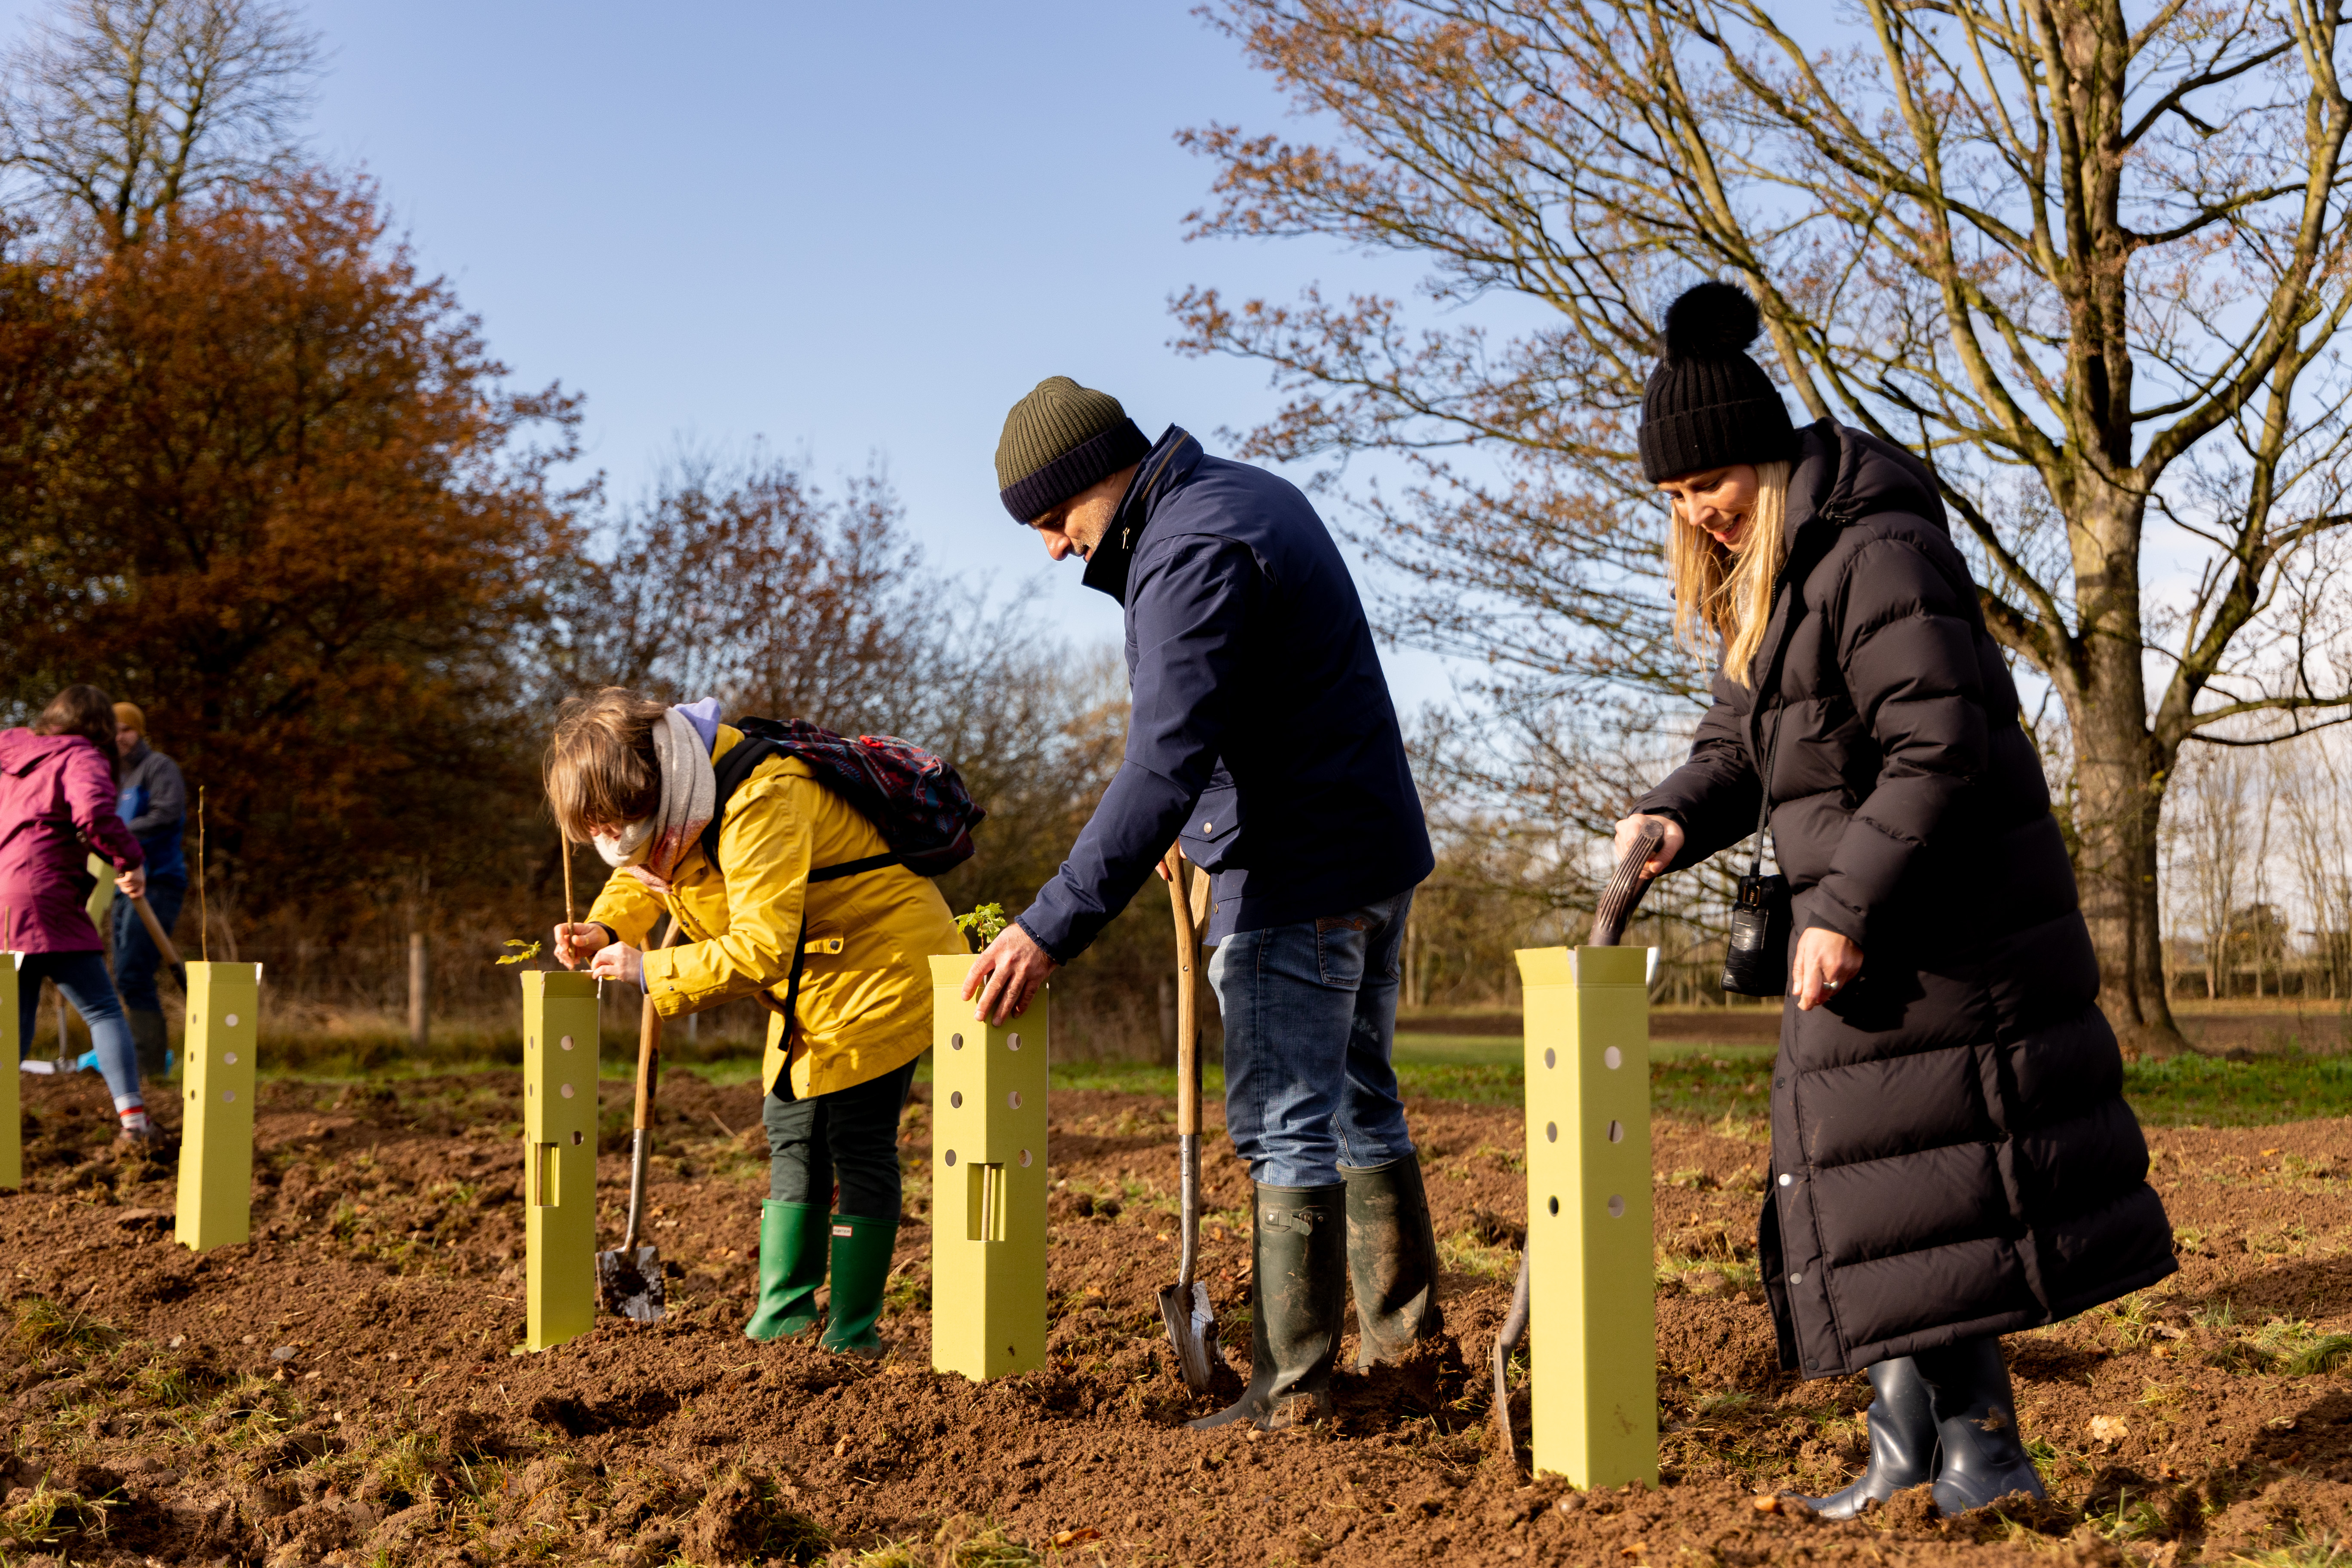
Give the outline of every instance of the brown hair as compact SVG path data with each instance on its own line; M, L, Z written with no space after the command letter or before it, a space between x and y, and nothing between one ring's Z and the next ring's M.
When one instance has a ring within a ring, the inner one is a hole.
M608 686L591 696L568 699L561 707L544 763L545 786L560 829L573 841L588 840L593 827L612 827L652 815L660 805L660 775L653 742L654 726L663 721L666 707L626 689Z
M1793 466L1786 460L1757 464L1758 491L1748 526L1737 551L1727 548L1683 516L1680 500L1671 501L1666 554L1675 603L1676 635L1685 647L1700 651L1722 648L1724 672L1736 684L1746 687L1771 612L1773 591L1785 554L1786 497Z
M46 706L32 727L34 733L47 735L77 735L92 742L108 763L111 774L120 781L121 759L115 740L116 722L110 698L100 689L82 683L63 688Z

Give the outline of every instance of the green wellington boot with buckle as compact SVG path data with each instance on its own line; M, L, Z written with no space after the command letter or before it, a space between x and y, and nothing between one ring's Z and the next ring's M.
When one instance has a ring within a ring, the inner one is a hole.
M753 1340L772 1340L801 1332L824 1319L815 1296L826 1272L825 1211L823 1206L768 1200L762 1205L759 1261L759 1300L744 1331Z
M827 1325L819 1343L825 1349L871 1359L879 1359L884 1350L876 1326L880 1316L898 1224L898 1218L835 1215L830 1223L831 1287Z
M1346 1185L1337 1184L1311 1188L1255 1187L1251 1378L1240 1400L1223 1411L1191 1423L1192 1429L1208 1429L1246 1419L1261 1430L1273 1431L1328 1417L1332 1414L1331 1378L1339 1346L1347 1298Z

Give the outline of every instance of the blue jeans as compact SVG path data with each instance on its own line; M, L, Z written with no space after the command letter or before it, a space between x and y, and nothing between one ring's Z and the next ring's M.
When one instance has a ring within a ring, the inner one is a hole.
M163 1012L154 977L163 959L130 900L117 895L111 912L116 987L126 1011ZM188 888L184 877L151 878L145 895L165 933L172 933Z
M24 954L19 971L19 1061L35 1031L43 979L55 984L89 1027L100 1068L119 1110L142 1103L132 1037L107 972L103 953L94 951L37 953Z
M1339 1166L1371 1166L1414 1154L1391 1063L1400 955L1412 893L1409 890L1342 915L1235 934L1216 949L1208 971L1223 1018L1228 1131L1259 1184L1289 1187L1328 1186L1341 1181Z

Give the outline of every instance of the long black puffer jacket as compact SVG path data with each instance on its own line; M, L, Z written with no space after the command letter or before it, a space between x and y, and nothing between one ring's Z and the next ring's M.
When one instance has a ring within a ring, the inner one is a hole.
M1757 727L1770 762L1773 850L1795 893L1796 932L1824 926L1855 941L1865 957L1858 978L1810 1014L1786 1004L1772 1095L1772 1185L1761 1218L1759 1255L1787 1369L1826 1376L1955 1342L2050 1322L2151 1283L2175 1270L2168 1221L2147 1179L2147 1146L2122 1093L2118 1044L2095 1002L2098 974L2071 866L2005 663L1991 637L1929 472L1908 453L1826 419L1804 430L1787 508L1793 596L1784 584L1751 677L1763 680L1780 638L1789 641ZM1760 805L1750 692L1718 675L1689 761L1634 808L1676 818L1688 835L1676 866L1694 864L1752 834Z

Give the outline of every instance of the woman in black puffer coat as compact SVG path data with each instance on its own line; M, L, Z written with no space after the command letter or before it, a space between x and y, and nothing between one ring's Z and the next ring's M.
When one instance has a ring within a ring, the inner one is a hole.
M1760 1223L1759 1255L1785 1367L1815 1377L1866 1369L1874 1386L1869 1471L1815 1510L1845 1518L1897 1489L1931 1481L1947 1513L2042 1488L2021 1446L1997 1335L2053 1321L2150 1284L2177 1268L2139 1128L2122 1095L2118 1045L2096 1004L2097 970L2069 860L2006 666L1988 630L1929 470L1909 453L1827 419L1796 431L1766 374L1744 351L1759 331L1755 305L1734 286L1706 283L1680 298L1668 314L1668 355L1649 382L1639 437L1647 477L1673 498L1669 554L1685 633L1726 653L1689 760L1640 802L1619 830L1622 846L1650 818L1667 828L1653 872L1690 866L1754 833L1768 774L1772 847L1793 894L1794 936L1772 1102L1772 1184Z

